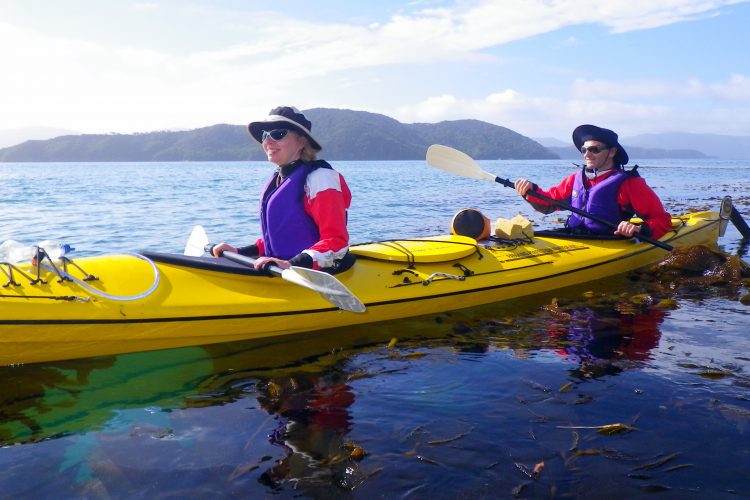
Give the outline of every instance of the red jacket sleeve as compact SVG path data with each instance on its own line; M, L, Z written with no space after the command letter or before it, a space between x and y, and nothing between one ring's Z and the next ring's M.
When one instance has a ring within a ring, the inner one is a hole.
M313 219L317 226L320 234L320 239L303 252L313 258L313 269L331 267L336 259L342 258L348 250L349 238L347 227L347 210L351 202L351 193L343 177L338 173L338 182L331 182L331 171L323 173L328 177L324 182L315 182L308 186L308 191L304 199L306 213Z
M643 178L637 177L630 177L623 182L618 192L618 202L621 207L631 207L635 212L638 217L642 218L649 228L651 232L650 236L656 240L672 229L671 217L665 210L661 201L654 191L648 186Z
M331 189L319 193L313 200L306 200L305 207L306 211L317 224L321 239L308 249L323 253L330 251L336 252L348 247L347 214L348 204L344 193Z
M580 175L580 173L573 173L567 177L559 184L547 190L537 189L536 191L543 195L555 200L561 200L568 203L572 194L574 182L576 175ZM530 191L526 196L527 201L531 204L534 209L542 213L548 214L560 209L560 208L544 200L534 197L533 192Z

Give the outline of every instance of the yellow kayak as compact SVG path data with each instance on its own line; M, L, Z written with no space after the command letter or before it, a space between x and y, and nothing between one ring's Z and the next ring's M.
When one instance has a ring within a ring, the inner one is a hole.
M476 240L464 236L448 235L362 244L350 248L358 258L352 268L331 278L362 302L364 312L343 311L314 290L226 259L146 252L78 258L57 265L1 264L3 287L0 291L0 365L58 360L268 337L396 319L466 308L516 298L623 273L661 261L668 253L652 244L631 240L582 238L551 234L538 234L527 240ZM728 221L717 212L699 212L673 218L673 230L660 240L674 247L702 244L715 245Z

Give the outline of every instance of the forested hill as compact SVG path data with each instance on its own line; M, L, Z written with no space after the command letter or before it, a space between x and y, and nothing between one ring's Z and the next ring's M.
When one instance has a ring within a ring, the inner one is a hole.
M386 116L367 112L337 109L317 108L303 111L313 124L312 133L323 146L320 157L329 160L423 160L428 146L437 143L455 147L478 159L554 159L558 156L531 139L509 129L477 120L446 121L434 124L405 124ZM245 125L220 124L188 131L170 131L130 134L68 135L46 140L33 140L0 150L0 162L165 161L211 161L264 160L265 156L257 143L250 138Z

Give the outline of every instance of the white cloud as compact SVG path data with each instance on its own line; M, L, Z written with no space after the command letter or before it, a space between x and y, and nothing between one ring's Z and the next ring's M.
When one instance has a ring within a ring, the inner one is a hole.
M446 94L439 96L429 97L423 101L412 105L399 107L393 115L400 118L405 121L414 122L433 122L451 119L457 119L461 116L456 115L455 110L457 106L463 107L455 96Z
M138 2L140 3L135 3L131 4L131 8L134 10L139 11L150 11L155 10L159 8L158 4L154 3L142 2Z
M514 104L521 105L526 103L526 101L520 93L510 89L508 89L501 92L492 94L487 97L486 101L491 104L512 105Z
M744 2L748 0L607 0L559 0L551 2L547 0L484 0L472 2L458 2L454 8L426 9L407 16L395 16L384 25L380 34L405 39L409 37L431 40L439 47L470 51L486 48L579 24L600 24L608 27L616 33L652 28L716 15L718 9L724 6Z
M558 44L559 47L572 47L577 45L578 41L576 37L572 36L570 36Z
M417 122L433 122L445 120L455 120L470 117L507 127L511 124L513 129L518 131L526 129L531 130L539 118L549 114L551 107L560 104L553 99L528 96L518 91L511 89L506 89L479 99L462 99L452 95L445 95L428 98L411 106L401 106L391 114L406 123Z
M247 13L233 18L212 14L226 22L206 23L200 36L213 37L217 25L232 42L199 51L181 53L158 47L141 48L135 44L88 41L86 32L74 32L66 38L0 22L0 45L14 49L0 52L0 65L5 71L0 83L1 128L43 124L87 131L131 131L208 125L219 122L239 123L266 112L271 103L292 101L300 107L336 101L336 92L345 86L354 71L387 66L440 64L495 61L482 50L581 23L599 23L616 32L643 29L716 14L717 9L741 0L554 0L458 0L450 7L428 7L410 13L395 15L385 21L361 25L304 21L268 11ZM387 104L398 116L424 121L472 117L521 128L541 123L554 127L554 123L575 121L586 112L586 103L611 103L630 117L664 113L664 105L633 105L628 101L677 95L693 99L710 96L717 101L748 101L748 76L736 75L728 82L715 84L688 82L576 80L569 97L536 97L508 88L479 99L448 94L425 98L412 105ZM192 41L200 24L187 29L179 23L164 26L163 39L179 37ZM135 2L129 5L143 16L158 10L163 17L169 7L151 2ZM185 9L196 16L206 16L205 7ZM618 96L618 103L609 102L612 95ZM356 101L349 107L362 108ZM564 43L576 43L574 36Z
M750 106L750 77L738 74L733 74L727 83L714 84L710 86L715 95L717 100L728 103L736 102L737 103L743 103L747 106Z
M676 87L675 83L660 81L636 81L587 80L578 78L574 80L571 90L571 97L580 100L589 100L606 99L616 95L619 99L646 98L655 98L672 95L679 88L680 93L683 93L683 88Z
M575 81L568 96L554 97L531 96L514 89L504 89L481 98L467 99L448 94L429 98L410 106L401 106L389 113L405 123L425 121L433 122L471 117L510 128L528 136L548 136L566 139L574 127L582 123L595 123L620 131L624 135L675 130L745 135L750 128L750 78L743 75L733 75L727 82L708 84L693 80L682 83L658 82L628 82L599 80L588 82L579 79Z
M574 99L585 100L608 99L615 95L618 100L643 98L654 99L673 99L677 98L697 101L703 99L710 99L729 103L750 104L750 78L740 74L732 74L727 82L711 83L705 83L695 79L690 79L684 82L672 81L616 80L618 81L575 79L571 90L571 95Z

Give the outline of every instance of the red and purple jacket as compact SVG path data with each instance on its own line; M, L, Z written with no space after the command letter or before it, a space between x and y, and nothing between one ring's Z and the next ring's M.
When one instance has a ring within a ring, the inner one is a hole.
M598 175L595 179L587 179L582 171L571 174L558 185L547 190L537 189L538 192L555 200L560 200L616 223L628 218L631 213L643 219L646 226L644 235L657 239L672 229L671 217L665 210L659 198L640 176L628 175L616 168ZM599 227L589 227L593 221L577 216L570 218L571 228L582 227L595 232L611 232L611 229ZM558 209L554 205L534 197L531 191L527 196L529 203L540 212L550 213ZM605 197L612 199L614 194L619 212L603 202ZM610 179L613 175L621 177Z
M351 203L351 193L343 177L326 162L320 160L308 163L299 163L283 181L276 171L271 175L263 188L259 208L262 235L253 246L240 249L242 254L266 255L288 260L294 265L316 269L331 269L338 259L342 259L348 251L347 211Z

